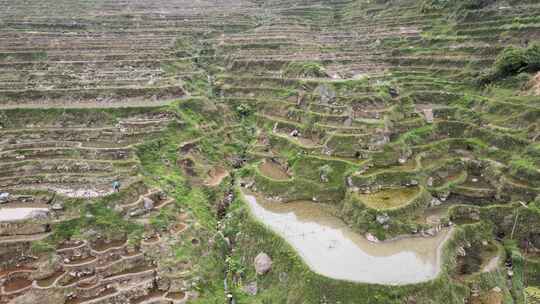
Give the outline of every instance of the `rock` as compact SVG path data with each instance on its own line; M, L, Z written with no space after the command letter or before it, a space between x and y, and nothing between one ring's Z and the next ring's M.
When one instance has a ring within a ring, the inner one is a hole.
M388 93L392 96L390 97L395 98L399 96L399 93L397 89L392 87L390 87L388 91ZM380 40L377 40L377 43L380 43Z
M441 200L440 200L436 198L434 196L430 202L430 205L431 207L438 206L442 204Z
M64 209L64 207L63 203L57 202L58 203L54 203L51 207L52 210L55 211L60 211Z
M405 303L408 304L416 304L417 302L417 301L416 297L412 296L408 296Z
M320 177L321 182L325 183L329 182L329 179L327 175L323 174L321 174Z
M459 247L457 250L457 253L458 255L463 257L467 255L466 252L466 251L463 247Z
M365 236L366 239L371 242L375 243L379 243L380 241L377 237L370 233L366 233Z
M501 293L502 291L500 287L496 286L491 290L497 293Z
M140 216L144 214L145 214L145 210L138 208L134 210L130 212L129 211L129 216L131 217L135 217Z
M354 185L353 181L351 176L349 176L346 178L347 186L349 187L353 187Z
M258 292L258 288L257 283L258 282L254 281L243 287L244 292L248 294L249 295L253 296L257 295Z
M390 217L385 213L384 214L380 214L376 216L376 220L379 224L383 225L390 221Z
M266 253L262 252L255 257L254 263L255 269L257 274L262 275L266 273L270 270L272 265L272 260Z
M440 200L443 202L445 202L448 198L450 196L450 192L448 191L444 191L446 192L443 192L438 195Z
M424 109L423 112L424 117L426 122L429 123L433 123L434 119L434 116L433 111L430 107L430 109Z
M438 233L437 232L436 228L430 228L424 231L424 235L430 237L434 236Z
M426 182L427 186L432 187L434 182L434 181L433 177L428 177L427 181Z
M154 208L154 204L155 205L153 200L147 197L144 197L143 200L143 206L145 210L150 210Z
M398 161L399 164L405 164L407 161L407 159L405 158L399 158Z
M113 209L114 211L118 213L122 213L124 209L120 204L116 204Z
M0 204L3 203L7 203L9 201L10 193L4 192L0 192Z
M420 183L416 180L411 180L410 184L413 186L415 186L419 184Z

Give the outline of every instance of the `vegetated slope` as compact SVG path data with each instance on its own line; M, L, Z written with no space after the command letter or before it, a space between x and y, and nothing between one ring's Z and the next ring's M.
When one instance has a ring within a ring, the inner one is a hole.
M503 303L523 303L540 283L539 244L540 144L540 101L535 91L538 68L539 4L534 1L270 1L207 1L145 1L61 3L56 10L42 3L5 1L2 22L0 106L13 109L2 111L1 191L9 192L8 206L19 207L30 202L52 210L38 223L23 221L3 224L3 276L2 302L29 303L40 297L50 303L113 303L126 299L134 304L161 301L223 303L226 290L240 303ZM411 234L429 236L450 225L454 232L443 252L442 270L437 279L426 283L396 287L336 281L311 272L285 241L252 219L242 201L237 184L282 202L309 200L331 205L337 215L358 232L380 240ZM251 264L258 253L265 252L274 260L271 272L258 276ZM43 110L39 108L66 105L93 109ZM110 194L113 179L122 181L121 193ZM184 99L160 106L183 95Z

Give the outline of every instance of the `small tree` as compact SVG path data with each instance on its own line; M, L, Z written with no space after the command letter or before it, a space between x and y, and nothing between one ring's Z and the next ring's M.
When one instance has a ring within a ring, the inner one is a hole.
M248 116L251 114L252 110L250 106L245 104L241 104L237 106L236 105L235 110L241 118L243 118Z

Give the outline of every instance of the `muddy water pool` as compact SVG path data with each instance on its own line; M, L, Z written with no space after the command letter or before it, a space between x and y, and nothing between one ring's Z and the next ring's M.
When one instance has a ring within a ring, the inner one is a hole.
M443 230L437 236L428 238L414 237L402 238L397 240L374 243L369 241L363 236L353 231L337 217L333 216L326 206L307 201L292 202L285 204L267 201L257 196L245 192L244 196L250 207L252 214L259 220L288 241L312 270L322 275L333 278L358 282L397 285L424 282L435 278L440 270L442 246L450 234L450 230Z

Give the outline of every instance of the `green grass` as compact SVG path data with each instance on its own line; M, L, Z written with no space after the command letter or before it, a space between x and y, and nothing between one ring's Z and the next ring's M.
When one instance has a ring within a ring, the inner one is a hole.
M312 78L321 77L325 77L326 73L323 66L318 63L314 62L291 62L286 66L284 70L284 74L288 77L295 78L293 77L307 78L314 77Z
M527 299L527 303L533 303L531 304L540 303L540 287L530 286L525 288L526 297Z
M532 44L526 48L522 48L511 46L507 47L499 54L490 71L480 77L478 81L483 85L515 75L516 75L522 72L530 72L532 73L540 70L540 44L536 43L537 44Z

